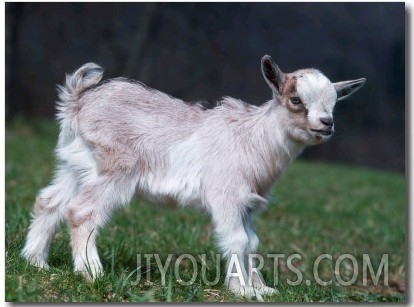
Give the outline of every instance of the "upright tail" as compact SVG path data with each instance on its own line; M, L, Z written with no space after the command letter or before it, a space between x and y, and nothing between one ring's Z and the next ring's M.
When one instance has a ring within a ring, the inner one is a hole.
M58 85L58 95L60 99L57 103L57 118L60 122L62 127L71 126L73 129L72 120L79 109L78 101L80 94L92 86L97 84L102 79L103 73L103 69L98 65L94 63L86 63L72 74L71 75L67 74L66 76L65 85Z

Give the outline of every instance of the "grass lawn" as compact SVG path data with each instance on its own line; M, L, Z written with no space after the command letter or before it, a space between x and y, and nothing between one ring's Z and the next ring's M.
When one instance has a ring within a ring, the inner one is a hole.
M71 254L67 228L63 225L53 240L49 258L50 270L46 271L29 266L19 256L30 219L30 214L37 191L49 183L54 165L53 151L57 138L57 125L41 120L29 123L20 119L6 126L6 155L5 174L6 178L5 227L6 241L5 286L6 301L23 302L119 302L168 301L231 302L244 300L235 297L223 287L225 273L223 260L215 269L215 255L218 251L214 243L209 217L191 209L162 208L136 200L116 213L109 224L102 230L98 240L98 246L106 274L91 284L72 272ZM406 199L404 175L344 166L304 162L299 160L293 163L270 195L274 197L267 211L255 217L255 226L261 241L258 253L264 257L264 267L260 270L269 286L276 284L280 294L265 298L270 302L405 302L405 262ZM159 254L163 265L169 254L173 254L173 260L163 282L154 257L150 266L146 265L144 254ZM178 279L189 281L196 269L201 270L200 254L206 254L208 266L205 276L197 274L192 285L182 285ZM325 258L320 261L317 272L322 281L333 281L329 286L318 285L314 272L315 259L322 254L332 255L332 260ZM374 273L381 273L377 284L372 274L363 274L363 254L368 254ZM181 261L177 276L173 265L176 258L187 253L197 259L195 268L189 257ZM276 273L274 261L266 254L285 254L285 258L279 260ZM220 280L217 284L206 285L201 277L214 280L218 271ZM143 262L141 274L137 272L137 254L141 254ZM356 281L348 286L342 286L339 280L352 281L354 276ZM301 276L302 280L298 285L290 285ZM348 254L343 261L338 260L339 255ZM383 273L387 265L389 274ZM286 260L292 254L292 262ZM383 255L389 255L386 263ZM383 271L378 270L383 263ZM386 284L385 275L389 276Z

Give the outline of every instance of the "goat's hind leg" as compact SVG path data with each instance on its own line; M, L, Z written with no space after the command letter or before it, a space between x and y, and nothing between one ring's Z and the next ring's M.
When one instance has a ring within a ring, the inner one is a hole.
M36 198L32 215L32 220L29 229L24 247L21 252L22 256L32 265L43 268L48 268L47 260L50 244L57 228L62 221L68 204L76 191L77 181L69 169L62 168L57 171L52 184L41 190Z
M74 271L82 274L89 280L93 280L102 274L103 268L98 253L96 245L96 238L99 230L109 218L115 207L129 202L133 195L135 190L133 186L118 180L117 183L109 178L103 176L97 178L88 184L80 187L78 196L73 200L68 209L67 214L68 223L70 228L72 252L74 265Z

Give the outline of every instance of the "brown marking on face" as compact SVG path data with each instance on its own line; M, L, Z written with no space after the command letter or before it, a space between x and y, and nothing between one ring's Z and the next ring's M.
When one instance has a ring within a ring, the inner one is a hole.
M291 97L293 93L296 93L296 84L297 80L295 76L286 75L285 80L285 81L282 86L282 95L286 97Z
M302 108L302 111L293 112L289 112L288 115L288 117L290 121L294 126L303 130L308 130L309 126L309 123L307 117L307 112L303 111L306 110L303 106Z
M298 96L296 88L297 88L297 76L291 75L286 75L284 85L283 83L282 92L282 98L281 100L283 104L290 112L295 113L305 113L305 117L307 113L307 111L306 107L302 104L299 104L295 105L290 101L291 97L296 97Z
M291 102L289 97L287 102L286 105L287 109L291 112L294 113L302 113L306 116L308 111L307 110L305 106L301 103L296 105Z
M293 75L286 75L284 85L283 83L282 91L280 99L282 105L286 108L287 112L287 116L291 125L296 128L307 131L309 127L309 123L307 117L308 111L303 103L297 104L293 104L290 98L298 96L297 91L297 76Z

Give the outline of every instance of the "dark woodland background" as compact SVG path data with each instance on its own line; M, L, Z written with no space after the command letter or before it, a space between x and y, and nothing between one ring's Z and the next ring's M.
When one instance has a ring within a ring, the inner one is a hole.
M367 77L367 84L350 99L337 105L335 117L336 135L329 143L307 149L303 155L305 159L332 161L396 171L405 171L405 3L62 3L6 3L6 123L16 117L31 118L45 117L53 118L56 95L56 84L63 83L65 72L71 72L86 62L94 61L106 69L104 78L121 76L138 79L150 86L185 100L217 100L226 94L259 105L271 97L271 93L261 75L260 60L264 54L271 54L283 71L290 72L299 68L314 67L325 73L332 82Z

